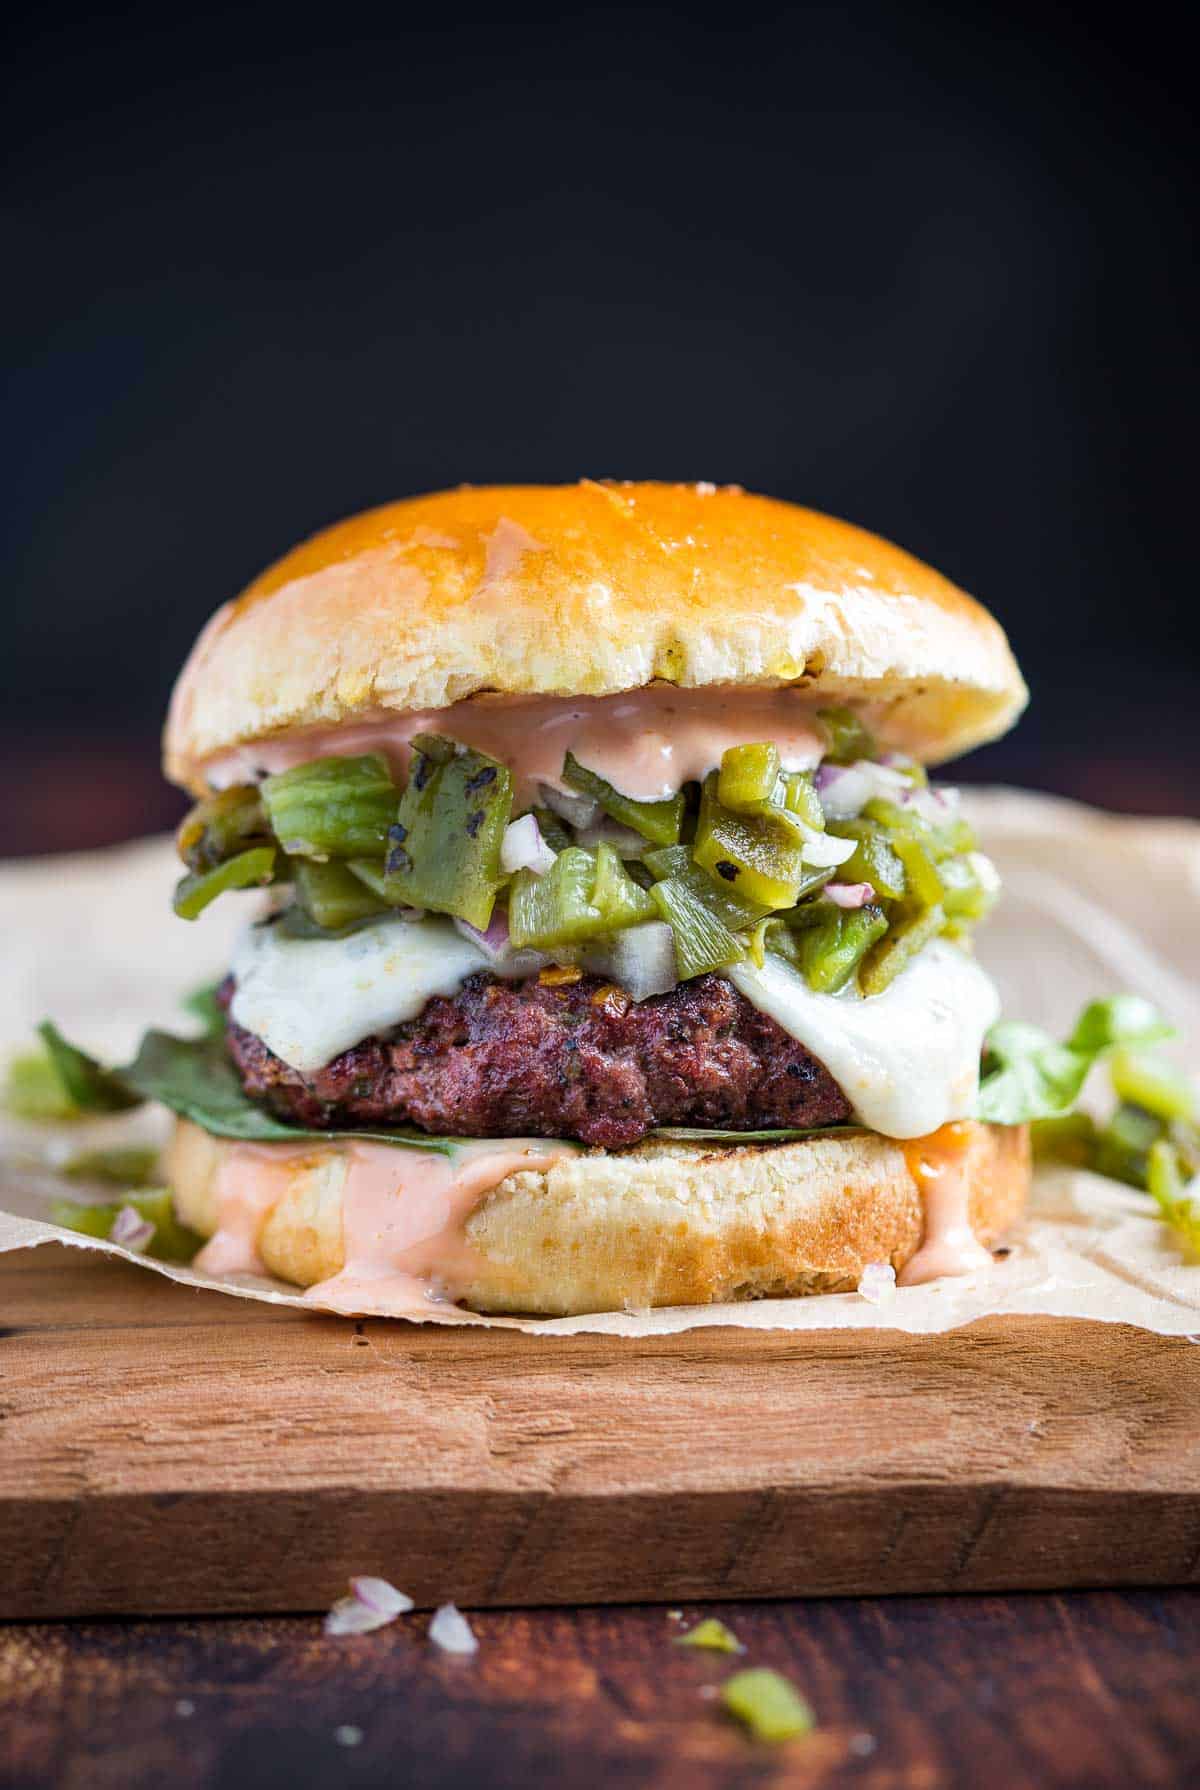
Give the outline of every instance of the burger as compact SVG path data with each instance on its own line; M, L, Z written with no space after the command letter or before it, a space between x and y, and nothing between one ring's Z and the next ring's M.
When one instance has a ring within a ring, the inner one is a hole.
M1026 1126L987 1119L979 1068L999 1001L971 946L998 886L952 791L929 781L926 767L995 737L1020 713L1027 693L1001 628L978 603L903 551L843 521L731 487L586 481L570 487L463 488L386 505L332 527L291 551L209 621L177 681L165 733L166 772L197 799L179 831L178 915L195 922L214 899L251 891L246 925L200 1041L149 1034L135 1063L115 1076L72 1054L120 1102L155 1096L176 1111L166 1166L177 1219L206 1240L196 1265L215 1274L269 1273L344 1311L569 1314L853 1290L873 1274L910 1283L975 1269L1023 1208L1030 1174Z

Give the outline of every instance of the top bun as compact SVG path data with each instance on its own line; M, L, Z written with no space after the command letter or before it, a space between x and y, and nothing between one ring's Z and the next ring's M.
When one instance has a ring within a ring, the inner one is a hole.
M648 685L797 685L830 702L883 704L882 736L931 762L953 756L1005 731L1028 697L1002 628L979 604L922 563L881 538L826 515L728 486L583 481L575 486L466 487L385 505L337 524L295 548L214 615L192 651L172 697L165 738L166 774L193 788L203 787L205 761L234 748L296 729L358 721L394 712L439 709L476 694L604 696Z

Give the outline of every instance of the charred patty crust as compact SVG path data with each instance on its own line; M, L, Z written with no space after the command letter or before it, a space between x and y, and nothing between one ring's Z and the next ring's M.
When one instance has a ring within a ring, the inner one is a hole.
M524 1135L569 1138L610 1149L628 1148L659 1126L713 1126L737 1130L823 1126L849 1119L849 1103L823 1064L717 974L706 975L639 1003L594 975L569 982L503 982L482 971L468 978L456 996L431 998L419 1017L386 1036L368 1038L309 1075L287 1066L255 1035L228 1021L227 1042L246 1091L282 1119L317 1129L413 1126L434 1134L483 1137ZM232 977L220 991L226 1008L234 993Z

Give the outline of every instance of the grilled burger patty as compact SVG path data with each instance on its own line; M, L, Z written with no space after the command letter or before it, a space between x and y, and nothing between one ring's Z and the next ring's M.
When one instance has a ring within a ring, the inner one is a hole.
M657 1126L703 1125L734 1129L823 1126L849 1119L849 1103L822 1063L716 974L705 975L638 1004L595 975L560 985L503 982L481 971L469 977L456 996L431 998L419 1017L385 1037L368 1038L313 1074L302 1074L274 1055L258 1037L228 1020L227 1042L246 1091L282 1119L318 1129L412 1125L437 1135L570 1137L612 1150L632 1146ZM222 985L221 998L227 1008L235 990L232 976Z

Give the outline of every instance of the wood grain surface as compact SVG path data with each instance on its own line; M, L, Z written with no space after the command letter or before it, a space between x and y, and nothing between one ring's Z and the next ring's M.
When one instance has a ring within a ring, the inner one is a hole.
M679 1627L663 1608L488 1612L473 1618L481 1646L473 1660L450 1659L428 1645L423 1615L361 1639L326 1640L313 1617L0 1628L0 1787L4 1790L368 1790L420 1785L435 1790L527 1790L532 1786L653 1786L698 1790L719 1786L856 1786L863 1790L1021 1790L1142 1790L1200 1782L1200 1729L1195 1721L1200 1599L1191 1592L815 1601L720 1608L756 1662L785 1671L812 1704L819 1726L811 1736L774 1749L750 1741L724 1717L711 1692L738 1662L673 1646Z
M351 1572L378 1572L404 1585L423 1607L449 1597L469 1606L1200 1582L1200 1349L1117 1326L999 1319L939 1338L708 1330L641 1344L600 1338L554 1339L308 1316L178 1288L136 1269L51 1247L0 1259L0 1615L10 1617L316 1610L327 1606Z

